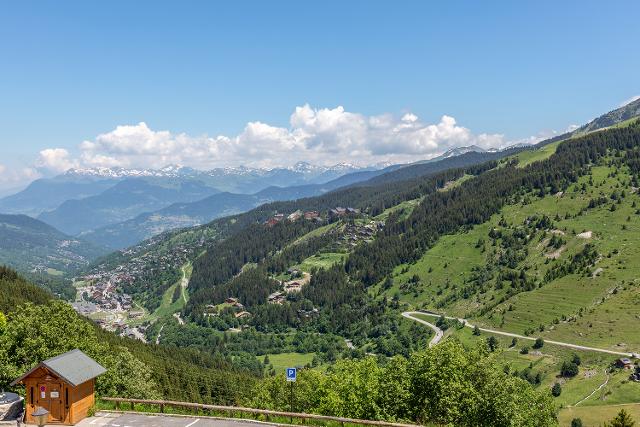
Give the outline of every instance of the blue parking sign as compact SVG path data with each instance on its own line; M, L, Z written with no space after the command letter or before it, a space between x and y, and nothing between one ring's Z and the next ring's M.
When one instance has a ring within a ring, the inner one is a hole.
M286 371L286 380L291 382L295 382L297 378L297 369L295 368L287 368Z

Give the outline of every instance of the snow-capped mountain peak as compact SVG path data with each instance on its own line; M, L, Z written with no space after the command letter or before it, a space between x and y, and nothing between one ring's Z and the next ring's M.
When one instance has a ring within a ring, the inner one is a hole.
M458 156L464 154L471 152L480 152L478 153L486 152L486 150L476 145L470 145L472 146L458 147L454 148L447 151L440 157L442 158L446 158Z
M273 169L248 167L243 165L231 167L216 168L209 170L198 170L188 167L176 164L167 165L159 169L128 168L116 167L71 168L62 175L69 177L81 177L104 178L119 179L141 177L195 177L200 175L215 176L229 175L240 176L254 175L262 176L282 171L287 171L310 176L318 175L328 172L347 172L360 170L362 168L349 163L341 163L331 166L321 166L302 161L288 167L272 168Z

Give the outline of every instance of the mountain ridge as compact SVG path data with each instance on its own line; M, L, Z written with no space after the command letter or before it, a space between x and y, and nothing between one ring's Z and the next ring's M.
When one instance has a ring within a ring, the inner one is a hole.
M78 269L86 266L95 259L107 253L107 249L68 235L41 221L25 215L14 215L0 214L0 239L3 243L0 247L0 265L5 264L27 273L46 272L51 269L61 273Z

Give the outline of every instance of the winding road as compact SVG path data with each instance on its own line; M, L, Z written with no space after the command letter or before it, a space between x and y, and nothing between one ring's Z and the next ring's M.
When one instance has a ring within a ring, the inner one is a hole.
M425 314L420 312L402 312L402 316L422 324L430 328L435 331L435 336L431 340L428 345L432 347L438 344L444 336L444 332L438 327L436 325L419 318L412 316L418 314Z
M428 322L422 319L415 317L416 314L437 318L443 315L427 312L422 312L410 311L408 312L403 312L402 316L428 326L436 332L436 335L429 344L430 347L440 342L443 336L443 331L435 325ZM634 357L636 353L621 352L605 349L591 347L545 339L544 342L550 344L573 349L580 350L597 352L610 354L619 356ZM486 328L478 327L479 330L488 333L532 341L535 341L537 338L506 332ZM469 323L466 319L444 316L447 319L459 321L469 328L475 328L475 326Z

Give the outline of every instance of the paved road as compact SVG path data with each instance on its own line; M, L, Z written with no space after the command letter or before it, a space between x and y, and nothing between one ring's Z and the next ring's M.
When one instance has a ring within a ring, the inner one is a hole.
M629 357L634 357L635 353L621 352L605 349L591 347L568 343L544 339L545 343L551 344L574 349L579 350L591 351ZM526 340L535 341L537 338L517 334L479 327L478 329L481 331L493 334L517 338ZM417 318L411 316L411 314L419 313L423 315L438 318L442 316L439 314L424 312L403 312L403 316L424 324L425 323L431 326L435 327L435 325L431 325ZM470 328L475 328L475 326L471 324L465 319L445 316L446 319L457 320L463 323Z
M95 417L91 417L84 420L77 424L78 427L251 427L270 426L270 424L253 422L245 420L237 420L214 419L194 417L157 415L147 414L127 414L105 413L98 413Z
M432 347L439 343L444 336L444 332L434 324L431 323L419 318L413 316L416 314L425 314L418 312L403 312L402 315L404 317L415 321L429 327L435 332L435 336L433 337L429 343L429 347Z

